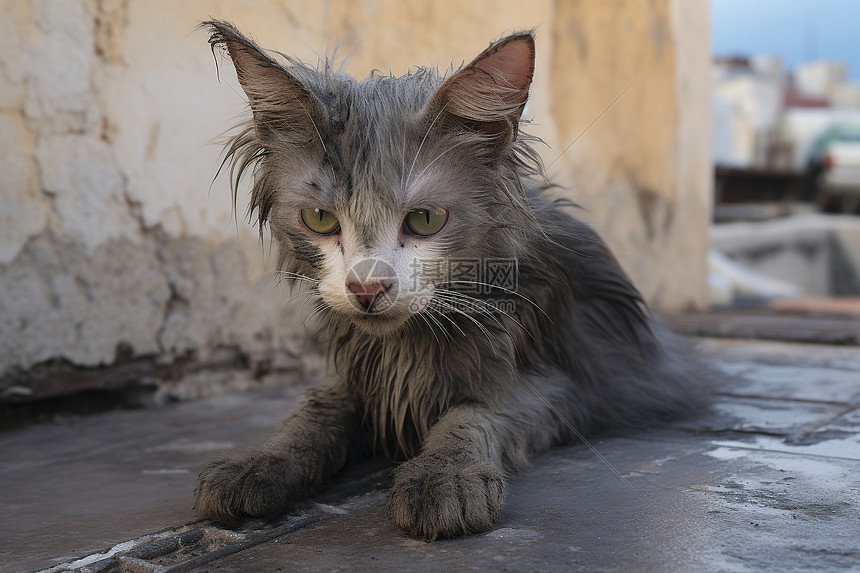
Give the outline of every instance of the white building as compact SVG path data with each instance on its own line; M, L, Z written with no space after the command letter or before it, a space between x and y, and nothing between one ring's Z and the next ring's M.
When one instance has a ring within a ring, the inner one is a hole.
M796 68L793 75L795 86L800 93L808 97L820 98L831 101L837 86L846 83L847 74L845 65L838 62L820 60L801 64Z
M845 64L829 61L816 61L799 65L790 79L778 56L756 56L751 58L736 58L716 59L713 64L712 79L712 152L715 165L741 168L804 169L816 140L831 126L842 123L860 124L860 84L846 81L847 73Z
M713 82L713 156L717 165L740 167L762 166L766 164L767 150L782 112L787 79L780 58L772 56L761 56L751 60L739 59L719 60L714 63Z

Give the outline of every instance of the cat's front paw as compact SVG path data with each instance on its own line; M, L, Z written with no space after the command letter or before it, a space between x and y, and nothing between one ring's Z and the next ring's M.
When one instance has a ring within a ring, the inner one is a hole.
M488 463L477 461L465 461L437 456L422 455L406 462L397 469L389 497L389 505L392 518L397 526L410 535L429 540L485 531L491 528L501 512L505 498L506 484L502 473Z
M270 519L281 515L286 512L292 500L296 498L299 488L290 474L287 460L270 455L242 458L218 458L208 463L198 477L195 493L195 511L198 519L210 519L233 528L247 518L257 518Z

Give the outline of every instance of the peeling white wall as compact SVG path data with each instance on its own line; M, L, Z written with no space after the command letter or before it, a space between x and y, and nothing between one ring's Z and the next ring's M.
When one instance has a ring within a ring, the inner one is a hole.
M196 18L167 3L66 0L4 0L0 5L0 163L3 175L0 208L0 372L25 369L57 358L81 367L112 364L119 348L136 356L156 356L164 362L189 353L202 360L218 347L229 346L256 358L271 355L285 339L301 337L297 330L283 331L280 317L285 298L263 273L262 251L255 229L232 220L229 193L223 180L208 190L217 168L220 149L212 140L228 128L244 105L239 96L216 79L215 66L203 32L195 32ZM205 17L207 11L198 5L195 15Z

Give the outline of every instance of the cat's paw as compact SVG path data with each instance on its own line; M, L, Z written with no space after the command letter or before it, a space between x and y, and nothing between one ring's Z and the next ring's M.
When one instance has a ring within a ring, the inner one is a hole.
M506 484L503 474L496 468L485 462L456 460L424 455L403 463L397 470L389 496L389 507L393 521L400 529L413 536L429 540L480 532L490 529L500 514L505 500Z
M269 455L243 458L218 458L208 463L198 477L195 493L195 511L198 519L210 519L233 528L248 518L272 519L285 513L300 489L290 474L287 460Z

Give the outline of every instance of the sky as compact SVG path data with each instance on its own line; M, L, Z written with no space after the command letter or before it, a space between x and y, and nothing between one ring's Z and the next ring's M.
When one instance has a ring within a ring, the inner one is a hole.
M860 81L860 0L711 0L713 54L717 56L772 54L781 55L784 64L790 70L800 63L817 59L839 60L847 64L849 77L854 81Z

